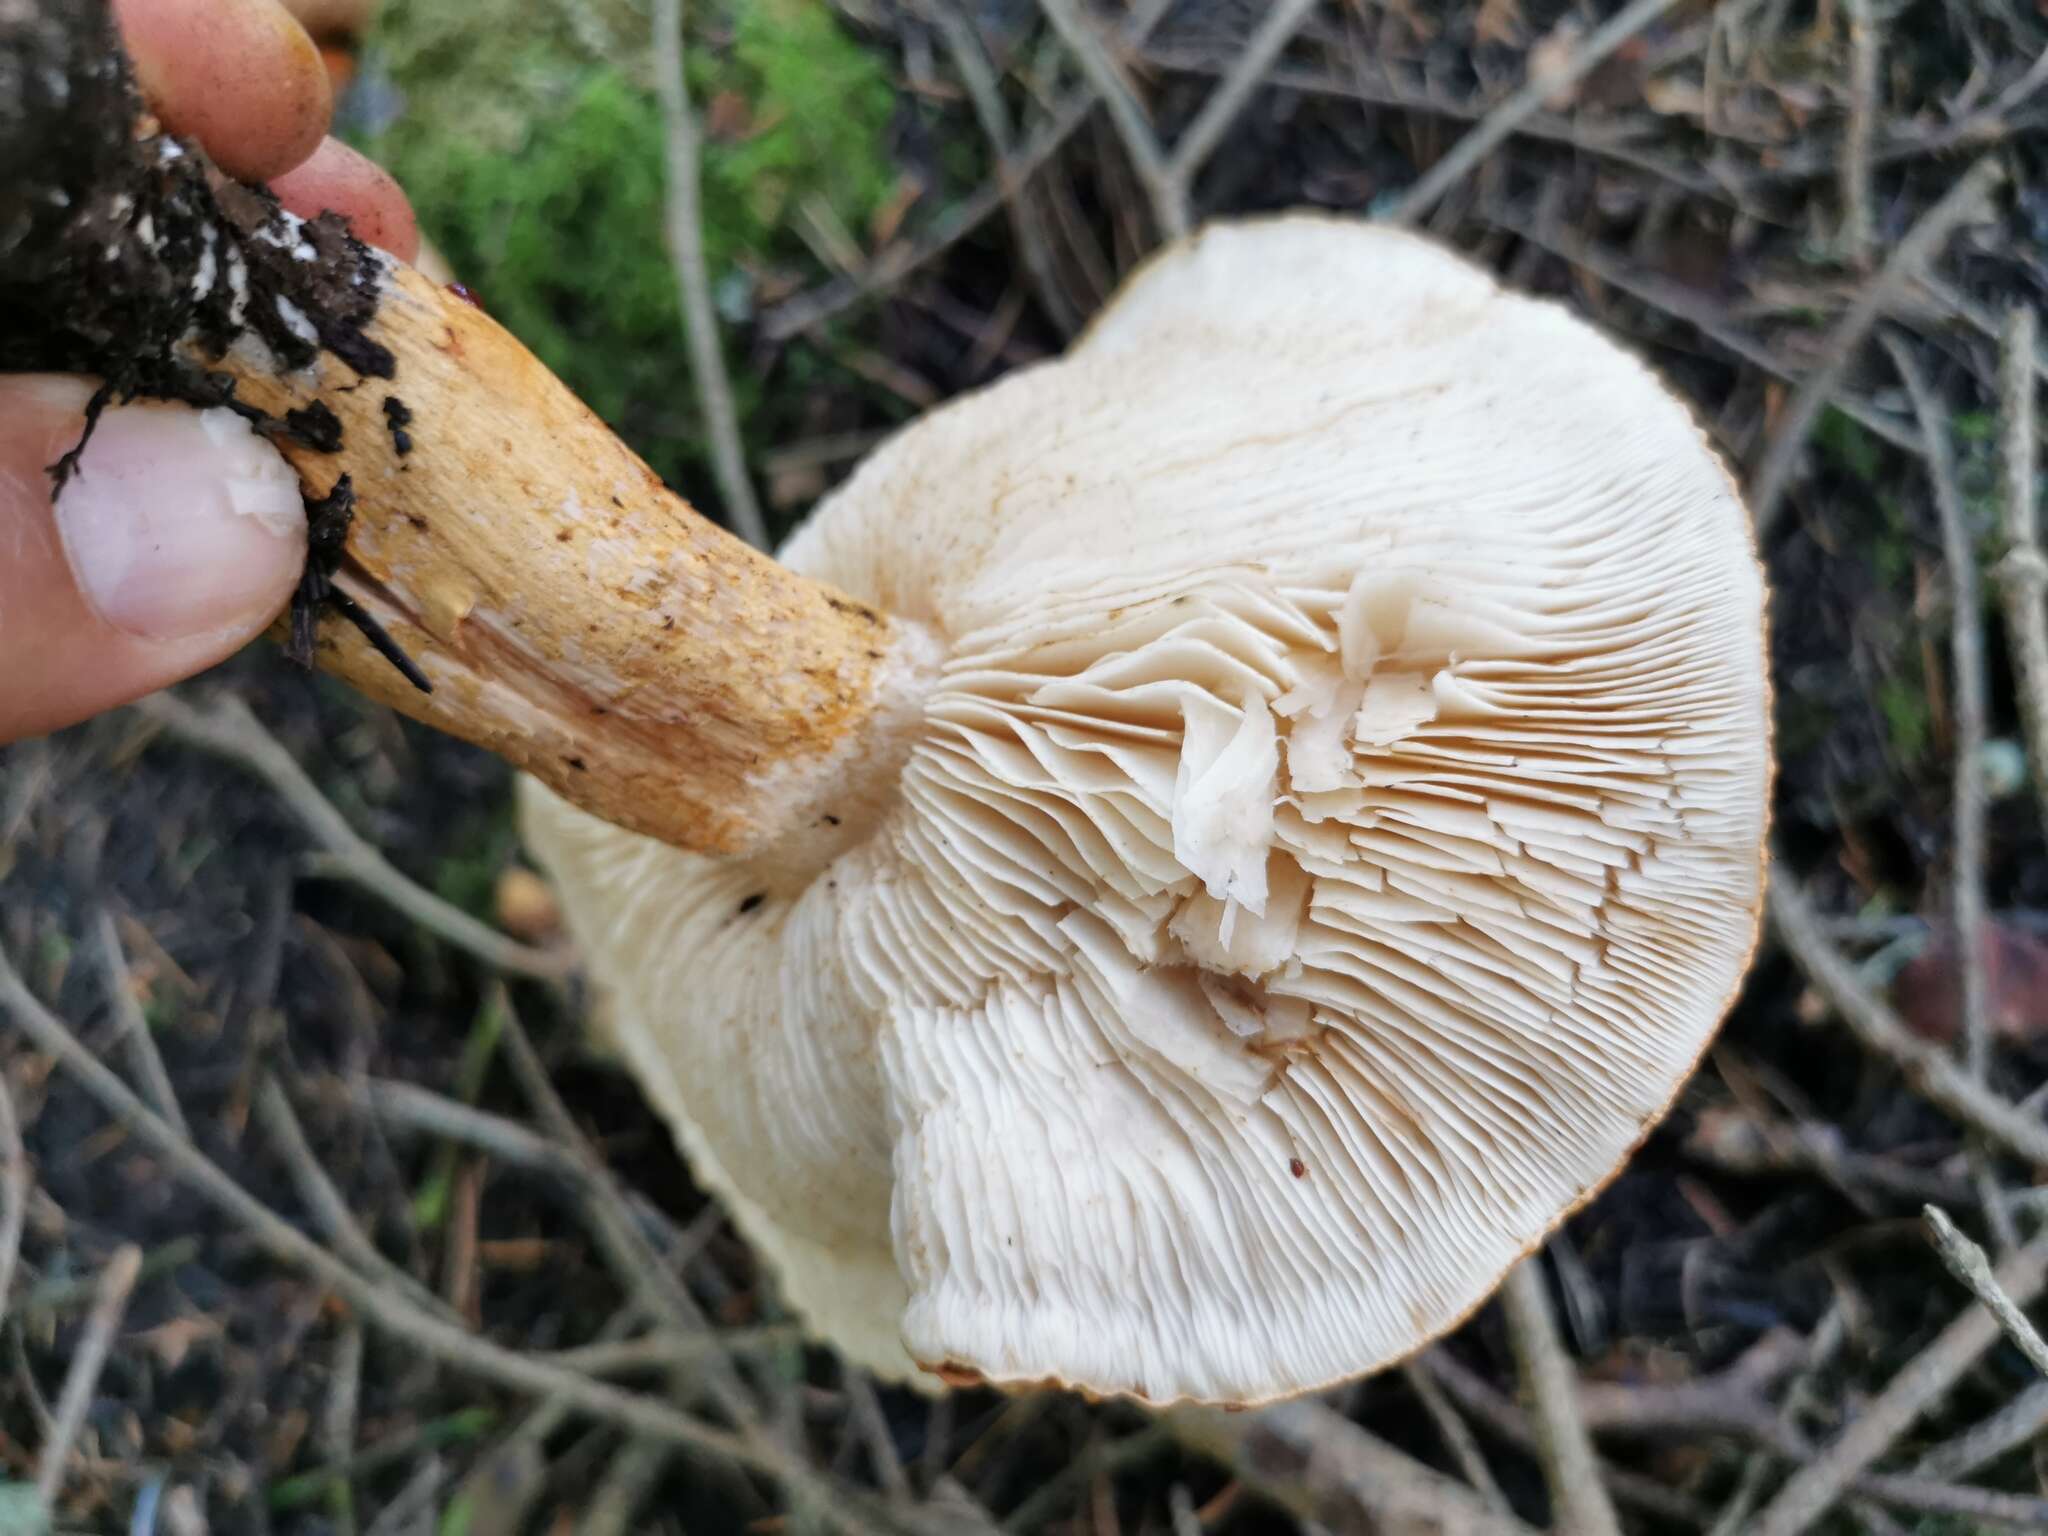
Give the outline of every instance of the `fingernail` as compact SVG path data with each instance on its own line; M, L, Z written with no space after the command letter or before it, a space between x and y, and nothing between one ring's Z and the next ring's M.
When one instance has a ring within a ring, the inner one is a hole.
M55 514L70 566L83 597L109 625L140 637L167 640L260 628L284 606L304 564L306 525L297 476L273 447L228 409L195 410L171 405L131 405L104 411L72 478L55 500Z

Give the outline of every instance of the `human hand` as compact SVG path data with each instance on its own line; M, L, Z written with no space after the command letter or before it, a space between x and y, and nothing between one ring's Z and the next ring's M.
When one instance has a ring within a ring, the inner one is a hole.
M181 679L223 659L264 628L288 601L304 561L306 528L296 474L273 447L230 411L142 403L105 410L70 483L53 505L48 466L78 442L93 383L70 376L0 375L0 657L0 742L53 730ZM275 0L113 0L126 46L149 106L172 131L198 141L224 172L244 181L267 181L288 209L310 217L330 208L349 216L358 236L408 261L417 253L418 235L410 207L394 182L372 163L326 135L331 105L327 73L305 29Z

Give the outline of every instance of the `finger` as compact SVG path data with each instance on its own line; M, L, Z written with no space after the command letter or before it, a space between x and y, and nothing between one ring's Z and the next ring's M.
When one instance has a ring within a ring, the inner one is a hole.
M326 70L306 30L274 0L114 0L116 14L140 85L153 110L173 132L196 138L225 173L243 181L263 181L297 166L319 146L331 116L331 92Z
M357 237L409 263L418 255L419 235L412 208L395 180L377 164L336 140L328 137L301 166L273 179L270 186L288 210L309 218L331 209L347 216Z
M0 657L0 742L53 729L152 691L221 660L266 626L288 601L305 559L305 521L296 474L232 412L156 404L110 408L103 414L73 479L53 504L46 467L77 442L91 385L71 377L0 377Z
M312 36L321 40L354 38L365 30L376 7L376 0L283 0L284 5L305 27Z

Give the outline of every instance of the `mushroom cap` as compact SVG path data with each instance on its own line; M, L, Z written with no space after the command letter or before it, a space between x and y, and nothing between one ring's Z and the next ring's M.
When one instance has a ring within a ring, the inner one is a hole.
M1506 293L1485 273L1423 239L1356 222L1292 216L1212 227L1154 258L1071 352L926 415L882 447L788 544L783 560L923 628L933 651L923 710L882 795L760 860L707 860L616 831L533 789L527 823L597 977L618 992L618 1032L632 1068L811 1324L863 1365L1170 1400L1261 1403L1376 1369L1458 1323L1543 1236L1612 1174L1675 1096L1740 984L1758 929L1770 757L1761 575L1744 506L1687 411L1642 364L1559 307Z

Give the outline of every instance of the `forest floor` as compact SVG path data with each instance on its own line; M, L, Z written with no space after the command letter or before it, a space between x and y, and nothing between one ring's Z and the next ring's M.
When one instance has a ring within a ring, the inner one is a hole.
M772 527L785 528L894 423L1059 348L1178 221L1303 205L1413 224L1587 317L1671 378L1747 488L1773 589L1778 903L1746 991L1680 1102L1621 1176L1553 1238L1543 1265L1605 1489L1629 1532L2048 1530L2048 1384L1943 1265L1921 1213L1932 1202L1992 1251L2022 1301L2048 1266L2048 849L2010 612L2030 611L2007 517L2034 494L2032 394L2048 358L2019 319L2048 285L2048 7L2025 0L1725 0L1702 3L1141 0L1087 11L1089 68L1031 2L769 1L691 18L690 73L705 131L706 246L750 467ZM57 1530L174 1533L808 1532L1396 1533L1559 1530L1501 1311L1491 1305L1416 1360L1287 1415L1165 1416L1055 1393L930 1397L868 1380L795 1332L768 1282L631 1086L582 1046L588 997L556 964L547 902L521 872L506 769L256 649L162 703L0 752L0 952L58 1025L140 1096L125 1104L13 1023L0 1036L0 1268L19 1247L0 1360L0 1530L16 1530L70 1380L84 1412L55 1478ZM704 447L660 228L664 146L645 8L625 0L396 4L362 54L346 110L359 138L397 167L454 271L701 507L726 506ZM1971 1072L1962 990L1976 955L1987 1070ZM201 1158L262 1206L227 1206Z

